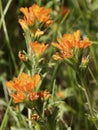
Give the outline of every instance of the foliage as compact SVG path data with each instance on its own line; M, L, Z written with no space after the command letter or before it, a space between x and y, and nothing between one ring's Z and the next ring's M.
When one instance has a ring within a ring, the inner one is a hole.
M0 130L47 130L68 130L94 130L98 129L98 89L97 91L98 85L98 68L97 66L98 62L97 58L98 52L97 46L98 42L97 40L98 36L97 32L98 28L98 17L97 19L98 11L98 0L49 0L30 0L32 1L24 0L18 1L6 0L4 1L0 0L0 45L0 91L1 89L0 98Z

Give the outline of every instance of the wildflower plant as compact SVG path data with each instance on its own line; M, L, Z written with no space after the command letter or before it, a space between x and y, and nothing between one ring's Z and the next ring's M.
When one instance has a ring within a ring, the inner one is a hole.
M73 31L75 32L64 33L60 27L64 22L64 21L69 14L71 10L66 7L62 7L58 9L47 8L43 6L39 6L38 4L34 4L29 7L21 7L20 12L22 13L23 17L18 20L18 22L23 31L23 36L25 40L26 45L26 49L18 51L18 57L20 61L20 71L18 75L11 80L6 82L6 86L8 90L9 95L11 98L8 108L10 112L12 111L16 116L14 123L16 123L16 129L33 130L63 130L65 129L70 130L77 127L74 126L74 119L76 122L76 115L77 111L83 109L81 113L85 119L86 123L88 119L93 123L94 128L98 129L98 122L97 124L98 119L92 105L87 87L89 86L86 81L86 77L89 69L90 55L89 51L90 51L89 47L92 46L92 43L88 37L84 38L82 36L80 29ZM58 19L54 19L52 16L59 12L60 13ZM67 78L66 73L69 68L71 73ZM3 127L4 123L1 123L1 129L3 130L4 126ZM74 102L76 102L78 107L74 106ZM87 103L87 108L83 105ZM69 78L70 80L70 84L67 80ZM61 71L62 67L64 70L63 72ZM62 19L59 23L59 18ZM69 77L72 77L73 75L73 80ZM80 125L78 128L82 127ZM58 34L58 30L60 31Z
M51 95L49 91L48 91L46 87L44 91L40 88L42 76L41 77L41 72L42 68L39 67L39 63L43 60L42 57L43 53L45 52L48 47L48 44L41 43L39 42L39 38L44 34L44 30L51 24L53 23L53 20L50 19L50 15L51 9L47 9L43 7L40 7L36 4L35 4L28 8L27 7L23 8L20 8L20 10L23 14L24 15L23 19L19 19L19 23L21 26L24 32L24 36L26 41L26 50L21 51L20 50L18 55L20 60L22 61L25 66L24 69L27 72L24 72L20 73L19 77L14 79L7 82L6 85L11 92L10 91L10 95L13 99L13 102L16 104L22 103L26 105L26 108L30 109L31 113L30 118L31 121L28 122L33 122L33 124L31 123L31 127L37 130L43 129L45 129L44 123L43 122L43 126L40 126L38 122L44 120L45 112L47 109L47 101ZM40 15L40 12L42 12L42 15ZM32 111L33 108L33 113Z

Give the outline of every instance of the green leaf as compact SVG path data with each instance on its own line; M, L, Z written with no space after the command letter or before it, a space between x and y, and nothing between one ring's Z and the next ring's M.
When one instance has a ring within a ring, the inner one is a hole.
M90 11L94 11L98 9L98 0L97 0L88 7L92 10Z
M8 65L8 64L4 59L0 59L0 65Z
M0 51L0 58L3 54L4 56L4 53L1 49Z
M0 99L0 107L2 105L3 106L7 106L7 103L2 99Z
M72 130L71 127L68 127L67 130Z
M66 88L64 92L65 95L64 98L70 97L75 95L75 93L74 88Z
M49 1L46 6L48 8L49 8L53 5L53 1Z
M13 126L12 125L11 130L31 130L32 129L27 128L17 128ZM33 129L33 127L32 130L35 130Z

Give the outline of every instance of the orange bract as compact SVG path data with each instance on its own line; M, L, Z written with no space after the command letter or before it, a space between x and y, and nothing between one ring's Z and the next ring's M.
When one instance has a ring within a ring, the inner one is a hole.
M23 53L19 51L18 56L20 59L20 60L25 61L29 60L28 59L28 57L23 54Z
M12 94L13 99L14 97L14 101L15 103L22 102L28 95L28 94L34 90L34 88L36 88L40 80L40 75L37 74L31 77L25 73L21 73L19 77L20 78L15 78L13 79L15 80L6 82L6 86L10 89L15 91L16 92Z
M31 92L29 95L30 100L36 100L40 98L43 100L45 100L49 98L50 96L50 95L49 91L45 90L46 91L36 92Z
M78 30L72 34L64 34L61 40L59 37L57 40L58 43L52 43L52 45L60 50L60 52L59 52L54 55L53 54L54 59L59 60L60 59L71 58L74 54L74 49L77 48L85 48L89 46L91 44L88 38L85 39L81 41L80 38L80 30Z
M35 53L40 56L40 55L44 53L44 52L48 46L49 45L42 44L44 43L40 44L39 42L35 41L34 43L30 43L32 49L34 53Z
M64 98L64 94L65 95L63 91L61 89L58 93L58 95L60 98Z
M29 25L33 25L35 20L36 20L43 23L47 26L53 22L50 18L50 14L52 10L51 9L47 9L43 7L39 7L37 4L33 4L31 7L27 8L28 7L22 8L24 7L20 8L20 10L24 15L24 19L25 23L27 23Z
M12 96L14 101L14 103L18 103L23 101L26 97L26 95L24 93L20 92L19 92L15 94L13 92Z

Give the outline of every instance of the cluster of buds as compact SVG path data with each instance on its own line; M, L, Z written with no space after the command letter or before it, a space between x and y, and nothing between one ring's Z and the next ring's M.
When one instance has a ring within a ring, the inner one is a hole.
M46 91L36 92L31 92L29 95L30 100L38 100L40 98L42 100L47 100L50 96L50 95L49 91L45 90Z
M28 57L23 53L20 51L19 51L18 55L19 59L26 62L27 60L28 62Z
M31 117L32 120L37 121L39 118L40 117L36 114L33 114Z

